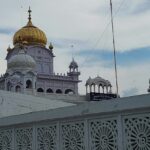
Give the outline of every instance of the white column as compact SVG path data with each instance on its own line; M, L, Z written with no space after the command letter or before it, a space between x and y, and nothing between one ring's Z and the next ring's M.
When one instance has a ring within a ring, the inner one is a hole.
M86 87L86 95L88 91L87 90L87 84Z

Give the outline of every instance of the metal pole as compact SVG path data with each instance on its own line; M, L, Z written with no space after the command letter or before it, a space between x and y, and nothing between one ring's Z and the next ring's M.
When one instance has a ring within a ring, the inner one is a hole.
M116 52L115 41L114 30L113 17L113 13L112 4L112 0L110 0L110 4L111 14L111 18L112 30L113 42L114 56L114 62L115 72L116 86L116 92L118 98L118 82L117 69L116 56Z

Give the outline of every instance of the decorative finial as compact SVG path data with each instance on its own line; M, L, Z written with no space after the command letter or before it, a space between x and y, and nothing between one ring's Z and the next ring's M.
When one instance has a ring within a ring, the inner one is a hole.
M53 50L53 46L52 43L50 43L49 48L51 50Z
M7 49L8 52L11 51L10 44Z
M29 19L30 22L31 20L31 12L32 12L30 8L30 7L29 5L29 10L28 11L29 15L28 19Z
M30 8L30 5L29 8L28 12L29 14L27 26L33 26L32 22L31 21L31 12L32 12Z

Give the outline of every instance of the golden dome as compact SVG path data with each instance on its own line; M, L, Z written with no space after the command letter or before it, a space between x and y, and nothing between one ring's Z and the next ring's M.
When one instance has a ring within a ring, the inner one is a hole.
M34 26L31 21L31 13L30 15L31 11L29 7L29 18L28 18L29 20L26 26L22 27L21 29L16 32L13 38L13 43L14 45L18 43L21 43L26 42L27 45L31 45L36 44L44 46L47 44L47 39L45 33L37 27Z

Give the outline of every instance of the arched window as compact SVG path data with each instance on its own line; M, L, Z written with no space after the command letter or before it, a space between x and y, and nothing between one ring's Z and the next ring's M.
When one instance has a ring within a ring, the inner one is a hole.
M16 92L21 92L21 88L18 84L15 89Z
M57 89L56 92L57 94L61 94L63 92L59 89Z
M46 92L49 93L53 93L53 91L50 87L49 90L48 88Z
M41 88L39 88L38 87L37 92L43 92L45 91Z
M26 88L31 89L32 87L32 82L29 80L27 80L26 83Z
M65 94L71 94L69 95L74 94L74 91L70 89L66 89L68 90L65 90Z

